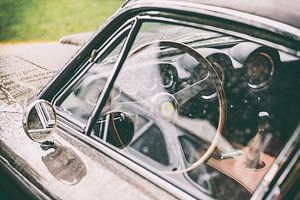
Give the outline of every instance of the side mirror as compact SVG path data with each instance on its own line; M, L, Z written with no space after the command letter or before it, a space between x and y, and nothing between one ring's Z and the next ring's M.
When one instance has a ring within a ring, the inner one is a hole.
M30 104L27 108L23 117L23 126L24 130L30 139L36 142L41 143L46 142L52 134L56 126L56 113L54 108L50 103L45 100L37 100Z

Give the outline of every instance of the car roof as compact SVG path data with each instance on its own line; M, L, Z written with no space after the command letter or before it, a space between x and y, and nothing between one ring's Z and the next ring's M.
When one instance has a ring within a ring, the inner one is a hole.
M206 5L230 9L266 18L292 26L296 28L300 29L300 0L287 0L289 1L283 0L248 0L185 0L184 3L190 3ZM181 0L151 0L154 4L156 3L167 6L169 2L174 2L176 5L176 1L181 4L184 2ZM130 0L126 3L134 3L143 2L146 0Z

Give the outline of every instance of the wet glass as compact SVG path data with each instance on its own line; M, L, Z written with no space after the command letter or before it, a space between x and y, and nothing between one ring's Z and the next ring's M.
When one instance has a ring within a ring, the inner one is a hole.
M280 61L274 49L261 53L249 54L245 62L240 61L233 52L246 41L225 34L179 25L173 25L165 23L145 22L140 29L124 64L111 90L105 106L99 115L91 133L91 137L103 144L107 145L139 164L157 174L171 183L196 196L202 192L219 199L249 199L292 134L300 120L298 105L299 99L299 80L292 75L299 73L299 60L293 63ZM93 74L88 73L80 79L72 91L73 94L68 96L59 108L70 113L71 117L87 121L109 73L103 76L103 71L98 69L111 69L120 53L112 54L105 57L105 61L97 62L90 70ZM122 137L128 134L126 142L122 142Z
M101 93L108 78L111 74L112 70L117 58L120 53L125 41L124 35L123 37L115 42L115 47L108 50L106 57L101 57L93 63L91 65L88 71L69 89L68 94L64 94L57 103L59 110L69 115L82 122L86 123L92 112Z

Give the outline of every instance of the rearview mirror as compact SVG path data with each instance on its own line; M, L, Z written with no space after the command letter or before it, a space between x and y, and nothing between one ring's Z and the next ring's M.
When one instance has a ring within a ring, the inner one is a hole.
M30 104L27 108L24 115L23 120L23 126L24 130L30 139L36 142L41 143L47 141L52 134L56 126L56 114L55 110L51 104L45 100L37 100Z

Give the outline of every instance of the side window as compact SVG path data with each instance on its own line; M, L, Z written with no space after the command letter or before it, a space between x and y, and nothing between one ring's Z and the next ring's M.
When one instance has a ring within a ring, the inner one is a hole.
M122 37L116 40L112 46L92 64L87 72L65 93L59 99L57 103L59 110L67 114L84 123L87 121L91 114L107 80L111 73L116 60L120 53L125 41L126 37L123 35Z

